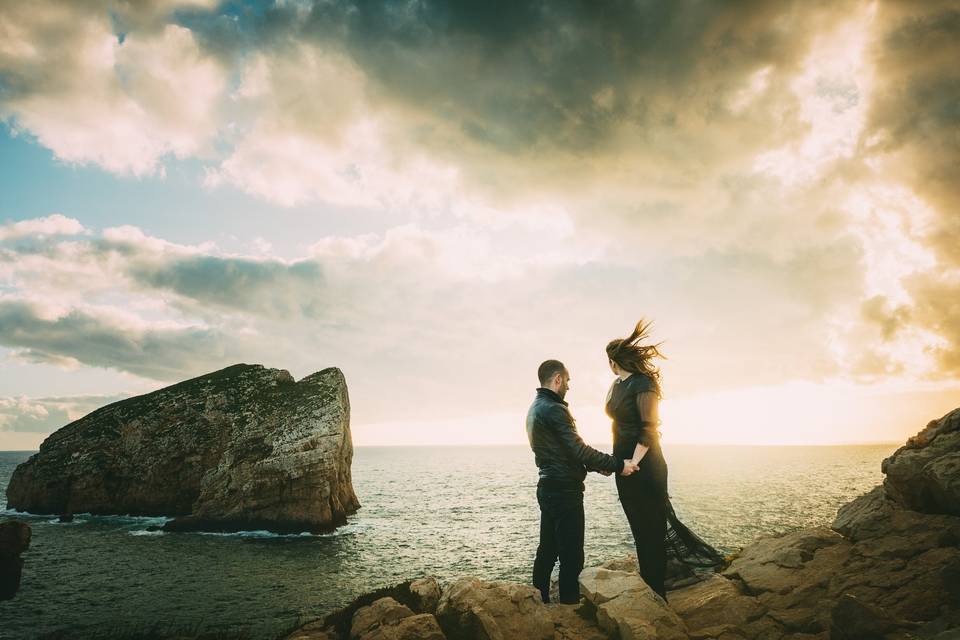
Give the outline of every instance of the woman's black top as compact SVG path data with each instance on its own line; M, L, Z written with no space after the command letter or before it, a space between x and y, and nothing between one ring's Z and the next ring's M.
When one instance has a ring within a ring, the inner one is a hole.
M659 445L659 432L655 423L642 420L639 405L640 394L647 391L655 391L655 384L647 375L635 373L624 380L616 379L613 384L606 403L606 413L613 421L612 427L613 435L613 456L625 459L631 458L638 443L652 448Z

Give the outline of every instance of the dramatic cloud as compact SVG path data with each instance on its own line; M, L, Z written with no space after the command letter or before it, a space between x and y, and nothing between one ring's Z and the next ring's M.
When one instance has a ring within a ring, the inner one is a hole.
M241 359L290 368L299 376L335 362L349 372L362 420L441 419L463 411L464 387L483 394L484 411L508 411L544 356L582 363L584 392L602 396L602 345L643 316L653 317L671 360L663 364L674 394L716 393L771 384L841 380L854 384L943 385L960 375L960 225L957 221L960 154L960 11L950 2L817 1L712 3L452 2L88 2L13 5L0 9L0 117L68 162L93 164L116 174L157 175L174 166L208 197L249 194L266 226L283 225L298 241L277 252L263 238L238 238L245 250L229 251L209 226L172 235L118 216L101 227L57 214L0 226L0 344L17 350L17 359L66 367L109 367L162 382Z
M878 32L874 53L880 71L864 142L875 167L885 175L901 181L914 195L900 221L899 232L913 239L918 249L926 253L925 268L910 270L901 281L902 292L896 306L899 330L930 334L933 338L925 348L945 375L960 376L960 313L955 302L960 292L960 108L960 70L956 62L960 57L960 9L952 2L927 2L923 3L882 3L878 18ZM881 318L881 326L890 326L888 318Z

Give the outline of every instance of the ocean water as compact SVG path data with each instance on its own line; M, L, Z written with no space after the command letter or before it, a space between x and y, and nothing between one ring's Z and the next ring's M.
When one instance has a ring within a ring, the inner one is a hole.
M536 546L539 514L535 498L536 473L530 451L524 446L492 447L357 447L353 467L354 485L363 508L344 527L326 536L307 535L164 533L146 531L147 526L164 522L165 518L75 515L73 523L56 523L56 518L0 510L0 519L18 517L32 524L33 541L26 554L21 590L13 600L0 603L0 638L33 638L65 630L73 637L91 636L108 629L122 633L151 628L244 632L249 638L274 638L299 623L321 617L366 591L430 573L443 580L466 575L527 582ZM839 506L881 482L880 462L899 445L773 447L663 445L669 468L669 491L679 519L716 547L729 553L760 535L831 523ZM616 497L613 478L589 474L585 497L587 567L632 551L632 538ZM0 492L3 496L12 471L31 452L0 452Z

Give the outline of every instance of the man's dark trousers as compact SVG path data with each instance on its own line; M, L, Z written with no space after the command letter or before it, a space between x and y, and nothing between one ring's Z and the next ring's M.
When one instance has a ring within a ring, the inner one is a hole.
M539 544L536 555L533 572L533 585L540 590L544 602L549 602L550 577L555 563L559 558L559 595L561 604L577 604L579 600L579 576L584 564L584 530L585 524L582 489L550 488L538 486L537 497L541 513Z

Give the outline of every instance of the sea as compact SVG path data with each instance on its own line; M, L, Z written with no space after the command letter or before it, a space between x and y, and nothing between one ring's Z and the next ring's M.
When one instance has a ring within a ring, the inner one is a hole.
M524 446L430 447L356 447L352 466L354 486L362 507L345 525L329 535L278 535L260 530L230 534L151 532L147 527L165 522L165 517L94 516L77 513L71 523L58 523L55 516L0 510L0 520L17 517L31 524L33 535L25 560L20 590L12 600L0 602L0 638L79 638L164 637L175 632L214 637L281 638L294 627L326 615L369 590L432 574L444 582L467 574L490 580L529 581L537 540L539 513L535 497L536 471L530 450ZM672 504L680 519L704 539L728 554L761 536L832 523L838 507L883 481L880 465L900 444L824 446L711 446L663 443ZM587 566L631 553L634 543L617 499L613 478L590 473L585 492ZM14 469L34 452L0 451L0 505L5 506L5 488Z

